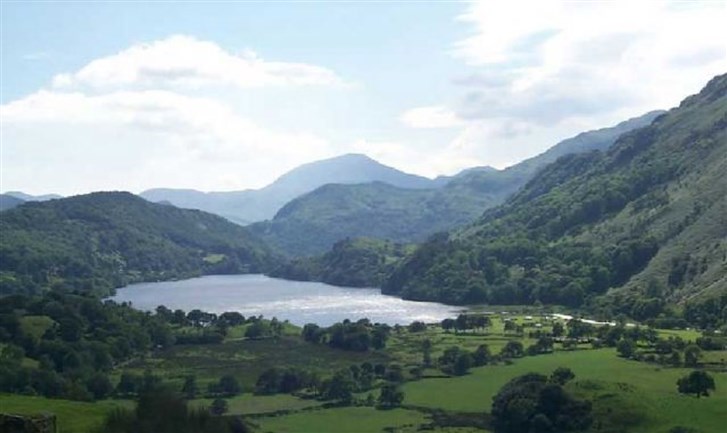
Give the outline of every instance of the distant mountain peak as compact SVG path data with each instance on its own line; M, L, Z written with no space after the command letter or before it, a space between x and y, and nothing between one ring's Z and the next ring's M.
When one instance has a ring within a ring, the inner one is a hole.
M20 199L24 201L45 201L47 200L63 198L63 196L56 194L33 195L29 194L19 191L9 191L3 194L10 196Z
M235 222L245 224L272 218L283 205L300 196L326 184L358 184L374 182L381 182L403 188L421 189L436 188L439 184L428 178L403 172L380 163L365 154L357 153L348 153L308 163L299 166L282 175L272 183L258 190L254 190L205 193L193 190L171 189L158 188L144 191L140 195L150 201L157 202L165 201L179 207L203 210L221 215Z

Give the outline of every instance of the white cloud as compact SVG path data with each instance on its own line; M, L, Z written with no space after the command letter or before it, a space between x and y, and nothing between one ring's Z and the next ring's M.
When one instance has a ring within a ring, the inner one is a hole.
M197 87L210 85L246 88L268 86L299 85L330 85L341 84L342 80L332 71L324 67L302 63L280 62L264 60L251 50L240 53L231 53L214 43L183 35L175 35L162 40L134 45L116 54L94 60L76 72L56 75L53 79L53 87L63 89L75 86L84 86L97 89L132 86L150 88L165 86Z
M476 28L474 35L455 44L453 54L481 71L481 75L475 74L463 83L469 91L456 111L465 118L515 117L551 124L573 116L601 114L629 107L632 112L672 106L704 85L708 79L727 70L727 8L725 2L584 2L539 1L535 2L475 2L460 19Z
M331 150L327 141L308 133L283 133L269 130L238 114L223 102L208 98L187 96L167 91L153 90L115 92L102 95L41 91L2 107L3 131L3 163L12 165L3 177L16 185L33 185L39 178L50 177L54 184L53 191L65 193L79 192L79 186L91 181L95 189L125 189L136 191L153 186L181 186L202 189L242 189L249 186L261 186L275 178L281 168L288 169L308 160L330 156Z
M539 153L561 140L583 131L612 125L650 110L675 106L685 97L700 90L710 78L727 70L727 2L578 2L538 0L505 2L473 2L458 19L475 30L471 36L454 44L451 55L466 64L470 72L452 80L462 94L455 104L416 108L405 112L401 120L411 127L460 126L458 134L445 145L429 152L435 158L427 158L426 163L445 170L440 161L446 161L450 170L465 168L469 165L490 165L503 168Z
M240 55L229 53L215 44L186 36L173 36L163 40L133 46L117 54L92 61L76 72L54 76L51 89L43 89L0 106L2 125L2 188L70 194L95 190L120 189L138 191L153 187L185 187L205 190L240 189L263 186L287 170L311 160L332 156L333 151L328 140L312 132L288 127L272 128L254 116L255 112L235 104L241 100L253 102L257 98L264 98L266 89L310 85L337 85L343 81L326 68L306 64L264 61L250 51Z
M461 126L463 123L452 110L444 106L427 106L423 107L419 107L408 110L401 115L400 120L406 125L412 128L447 128Z

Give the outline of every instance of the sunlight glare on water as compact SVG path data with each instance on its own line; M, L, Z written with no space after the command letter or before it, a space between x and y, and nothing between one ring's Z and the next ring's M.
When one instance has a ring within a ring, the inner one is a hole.
M438 322L445 318L455 316L460 308L436 303L408 301L381 294L379 289L343 288L315 282L301 282L270 278L263 275L221 275L203 277L179 281L136 284L119 289L112 299L117 302L131 302L135 308L151 311L161 304L171 309L193 310L198 309L219 314L226 311L237 311L244 315L262 315L268 318L276 317L298 325L313 322L325 327L345 319L369 318L373 322L396 324L407 324L413 321Z

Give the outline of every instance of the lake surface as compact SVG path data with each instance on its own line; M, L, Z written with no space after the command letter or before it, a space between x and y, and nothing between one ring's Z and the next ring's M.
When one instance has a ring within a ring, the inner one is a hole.
M135 284L117 290L117 294L111 299L117 302L131 302L135 308L150 311L161 305L174 309L190 310L197 309L218 314L227 311L237 311L244 315L262 315L268 318L276 317L280 320L287 320L296 325L311 323L327 326L347 318L353 320L366 317L375 322L394 324L408 324L414 321L437 322L445 318L455 316L461 308L436 303L408 301L381 294L379 289L344 288L313 282L300 282L272 278L262 275L222 275L203 277L179 281Z

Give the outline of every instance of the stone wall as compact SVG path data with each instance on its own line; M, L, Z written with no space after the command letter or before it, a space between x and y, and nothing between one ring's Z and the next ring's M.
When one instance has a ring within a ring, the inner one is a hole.
M51 414L35 415L24 415L6 414L0 413L0 433L56 433L56 416Z

